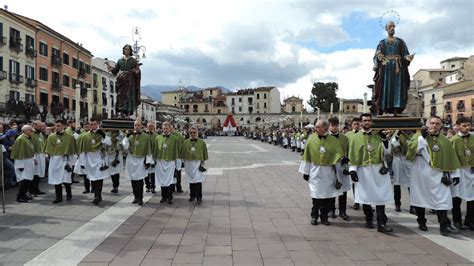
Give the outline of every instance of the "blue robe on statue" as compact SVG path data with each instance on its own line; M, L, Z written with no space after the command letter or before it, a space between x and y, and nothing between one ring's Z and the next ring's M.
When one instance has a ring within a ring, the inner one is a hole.
M406 107L407 103L407 94L410 84L410 76L408 71L408 67L410 63L406 58L409 54L408 48L403 40L399 38L394 38L394 41L384 39L379 42L374 58L374 65L375 74L374 79L375 83L374 92L374 98L376 107L379 114L388 113L396 113L400 114Z

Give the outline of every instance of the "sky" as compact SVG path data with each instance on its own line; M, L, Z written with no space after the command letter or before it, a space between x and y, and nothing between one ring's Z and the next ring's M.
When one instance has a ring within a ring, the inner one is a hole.
M90 50L94 56L116 60L120 58L122 45L133 42L133 28L139 27L141 34L140 45L145 47L146 58L142 60L142 85L178 85L181 80L183 86L191 85L202 87L223 86L230 89L234 89L262 86L276 86L280 91L282 99L293 95L308 100L313 82L337 82L339 86L338 98L362 98L365 91L372 95L366 86L372 83L374 51L378 43L386 34L382 26L387 20L394 20L397 24L395 35L405 40L410 53L417 53L409 69L412 76L421 68L438 68L441 60L456 56L466 57L474 54L474 0L408 0L363 0L357 1L339 0L288 1L284 0L187 1L143 0L125 1L119 0L83 1L53 0L46 1L28 0L0 0L0 6L8 5L8 10L40 21Z

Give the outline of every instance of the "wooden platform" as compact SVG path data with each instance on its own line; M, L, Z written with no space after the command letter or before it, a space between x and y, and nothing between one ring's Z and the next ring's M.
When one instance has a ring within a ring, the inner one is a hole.
M134 129L134 120L128 119L111 119L109 120L103 120L102 123L101 128L111 130L127 130Z
M420 129L424 125L421 117L376 117L372 118L372 128L377 129L386 129L407 130L416 130Z

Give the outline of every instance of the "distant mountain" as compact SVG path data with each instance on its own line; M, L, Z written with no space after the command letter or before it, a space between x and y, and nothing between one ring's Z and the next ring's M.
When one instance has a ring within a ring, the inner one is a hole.
M161 101L161 92L168 91L176 90L179 89L179 85L146 85L141 87L141 93L152 98L153 100L157 101ZM196 91L204 89L193 85L185 87L188 91ZM228 93L233 91L222 86L216 86L222 89L224 93Z

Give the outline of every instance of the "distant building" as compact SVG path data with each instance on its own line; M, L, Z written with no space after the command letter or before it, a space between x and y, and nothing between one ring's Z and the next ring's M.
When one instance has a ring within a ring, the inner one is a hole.
M445 120L449 123L455 123L458 118L463 117L467 117L472 119L474 110L474 82L470 80L463 81L451 84L448 84L442 87L444 93L443 97L444 103Z
M270 113L281 113L280 94L279 90L275 87L260 87L253 89L242 89L232 93L226 94L227 111L235 114Z
M144 95L141 95L140 100L141 98L141 102L140 104L137 108L137 116L142 118L141 119L144 121L156 121L157 115L156 117L157 112L156 107L158 103L149 97Z
M297 113L304 112L304 110L303 99L300 98L295 96L291 96L283 100L282 111L285 113Z
M364 104L362 99L343 99L343 113L363 113L364 111ZM337 112L339 110L334 110L334 112Z
M109 119L115 116L116 91L115 86L116 77L111 73L108 70L105 64L106 60L101 58L92 58L92 91L93 103L92 101L93 116L105 119ZM115 62L107 60L111 66L115 66Z

